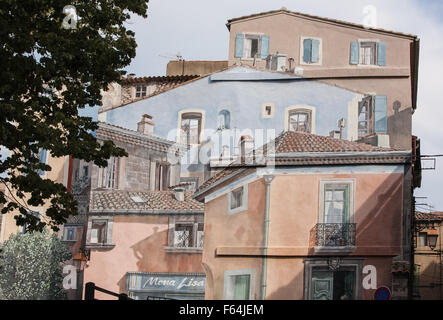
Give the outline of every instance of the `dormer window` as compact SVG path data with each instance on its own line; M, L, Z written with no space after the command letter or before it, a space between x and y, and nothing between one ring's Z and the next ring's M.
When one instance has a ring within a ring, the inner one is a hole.
M145 97L147 94L147 87L145 86L136 86L136 98L143 97Z

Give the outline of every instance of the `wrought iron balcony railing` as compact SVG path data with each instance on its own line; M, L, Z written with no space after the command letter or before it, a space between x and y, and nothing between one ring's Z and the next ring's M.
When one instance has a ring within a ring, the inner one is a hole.
M317 247L350 247L355 246L356 223L320 223L316 225L316 237L315 241Z

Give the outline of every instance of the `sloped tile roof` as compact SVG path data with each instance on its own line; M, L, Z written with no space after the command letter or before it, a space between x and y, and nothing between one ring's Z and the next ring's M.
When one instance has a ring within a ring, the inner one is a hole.
M192 198L192 192L186 192L184 201L175 200L174 191L144 191L100 190L93 190L91 194L89 213L150 213L156 214L179 213L203 213L204 209L204 204ZM136 203L131 197L139 197L146 202L141 203Z
M229 31L230 29L230 25L235 22L247 19L255 18L263 16L284 13L289 14L294 16L298 16L302 18L306 18L312 20L316 20L328 22L351 27L355 27L360 28L366 30L372 30L393 35L401 36L406 37L413 38L417 38L416 35L378 28L368 28L361 24L354 23L346 21L335 19L322 17L314 15L287 10L284 6L281 9L252 14L230 19L225 23Z
M199 77L199 75L176 75L174 76L157 76L141 77L137 77L131 78L129 77L122 79L122 85L133 84L152 82L156 82L167 83L174 85L178 83L190 80Z
M170 147L175 144L175 146L179 148L181 152L186 151L187 146L180 144L176 144L176 142L169 140L153 135L146 134L142 133L132 130L102 122L98 123L99 128L97 129L96 134L97 139L104 140L110 140L115 142L117 141L129 144L145 147L154 150L167 153Z
M272 155L275 151L275 158L274 163L276 166L289 165L333 165L365 164L404 163L410 158L401 150L390 148L382 148L363 143L305 133L289 131L286 131L281 134L273 141L256 150L255 154L260 153L267 155ZM247 166L237 162L233 162L229 166L206 181L196 190L196 196L198 196L213 184L238 173ZM271 148L275 150L271 152Z
M443 214L440 212L433 212L429 213L421 212L415 212L415 219L418 220L432 220L436 221L443 220Z

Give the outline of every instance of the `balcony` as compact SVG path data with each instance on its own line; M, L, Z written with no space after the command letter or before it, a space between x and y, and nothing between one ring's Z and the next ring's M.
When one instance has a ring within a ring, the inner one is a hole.
M319 252L320 251L326 252L331 251L353 251L355 248L356 223L318 223L315 228L315 251Z

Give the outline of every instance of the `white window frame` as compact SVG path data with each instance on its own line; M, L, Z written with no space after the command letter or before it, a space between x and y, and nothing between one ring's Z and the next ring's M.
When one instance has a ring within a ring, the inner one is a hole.
M77 225L64 225L63 230L63 241L70 242L76 242L77 240ZM68 232L68 229L73 229L74 231L74 238L73 240L69 239L67 239Z
M245 211L248 209L248 184L244 184L242 185L238 185L234 187L231 188L228 193L227 208L227 213L228 215L235 214L240 212ZM232 196L232 192L238 189L243 187L242 201L242 205L236 208L232 209L231 208Z
M299 110L301 111L305 110L310 111L311 115L310 124L310 133L315 135L316 131L316 107L307 105L293 105L295 106L290 106L285 109L285 131L289 131L289 116L291 112Z
M248 300L254 300L255 293L256 269L250 268L248 269L244 269L228 270L224 272L224 289L223 300L233 300L234 296L235 284L235 276L250 275L249 298Z
M252 61L255 59L256 61L260 60L264 60L262 59L261 58L261 47L262 41L261 37L266 34L262 33L252 32L243 32L244 39L243 40L243 45L242 60L251 61ZM251 37L258 37L258 56L255 58L253 58L247 57L246 46L246 41L248 36Z
M135 91L134 98L142 98L148 96L148 86L146 85L135 85ZM141 89L139 92L137 89L139 86ZM138 91L140 94L140 96L137 96ZM145 90L142 89L144 88ZM143 94L144 91L144 96Z
M300 41L300 65L308 65L321 66L322 64L322 38L317 37L301 36ZM318 40L319 42L319 58L318 62L310 62L308 63L303 61L304 51L304 45L303 43L305 39L311 39Z
M275 104L273 103L264 103L262 106L262 118L268 119L270 118L274 118L275 110ZM266 107L271 107L271 114L269 115L266 114Z

